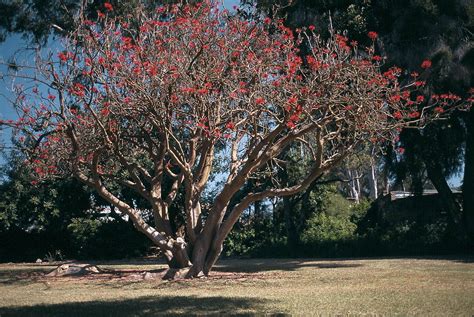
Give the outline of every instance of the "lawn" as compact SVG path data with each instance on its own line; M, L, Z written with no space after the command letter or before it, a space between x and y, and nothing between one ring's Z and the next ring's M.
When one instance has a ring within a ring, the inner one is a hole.
M170 315L287 314L306 315L325 314L418 315L463 315L470 316L474 314L474 258L435 259L423 258L405 258L401 259L345 259L325 260L257 259L222 260L209 279L166 281L157 278L143 279L143 271L152 272L151 277L161 275L165 266L146 261L126 262L102 262L96 264L110 271L95 276L46 278L43 273L52 270L54 266L42 264L0 264L0 316L139 316Z

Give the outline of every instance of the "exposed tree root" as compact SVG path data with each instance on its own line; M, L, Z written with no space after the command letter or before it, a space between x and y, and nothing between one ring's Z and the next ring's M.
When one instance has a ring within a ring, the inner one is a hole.
M81 276L85 275L102 273L102 270L97 267L97 266L89 264L66 263L68 264L63 264L59 266L45 276L52 276L50 277L59 276Z

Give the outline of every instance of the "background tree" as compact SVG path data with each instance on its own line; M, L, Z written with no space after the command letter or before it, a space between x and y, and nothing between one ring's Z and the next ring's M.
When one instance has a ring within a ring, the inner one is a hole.
M9 164L4 166L0 186L0 260L5 261L33 261L37 259L58 260L65 258L93 258L97 259L112 258L119 258L144 255L150 247L149 241L135 230L132 224L115 213L114 208L95 195L76 179L51 179L42 183L40 187L30 184L35 181L31 170L23 164L21 159L15 157L8 160Z
M83 1L63 0L54 0L50 1L38 0L15 0L13 1L1 1L0 6L0 42L5 41L9 35L16 34L20 34L30 42L37 44L45 44L50 37L60 37L64 36L75 29L75 17L79 14L83 14L89 19L95 20L104 9L104 0ZM109 15L116 15L127 14L131 12L138 6L151 10L155 9L158 6L165 4L180 2L171 0L153 1L141 1L134 0L130 1L120 1L114 2L114 11L109 13Z
M246 0L242 2L250 7L256 4L260 11L287 17L287 25L293 29L310 24L325 25L330 18L337 29L346 30L348 35L361 43L366 43L365 33L375 29L380 35L377 45L383 52L386 68L396 65L408 70L418 72L420 60L430 59L432 63L430 70L421 76L420 80L427 80L424 90L425 98L431 94L450 91L463 96L468 96L473 76L473 7L469 1L450 1L440 0L418 1L409 0L399 1L309 1L302 0L287 1ZM469 231L472 238L474 205L473 201L474 171L472 155L473 138L467 138L472 132L473 123L471 114L459 113L448 121L440 122L421 132L409 131L401 135L405 158L401 161L397 159L400 154L385 157L394 164L388 164L398 176L400 182L404 178L413 178L408 182L415 185L414 191L420 194L420 186L426 178L432 183L443 198L444 209L456 218L465 219L453 228L458 231ZM463 212L461 216L461 206L456 202L446 179L457 174L464 165L463 194Z
M9 165L4 167L4 172L0 186L0 234L2 238L2 259L7 260L22 259L21 251L24 253L23 258L28 257L33 260L44 255L48 252L53 252L61 249L63 255L70 254L69 241L69 236L67 227L73 218L82 217L91 205L90 195L77 180L48 182L42 187L35 187L30 184L35 179L31 177L31 170L25 169L18 157L14 158Z

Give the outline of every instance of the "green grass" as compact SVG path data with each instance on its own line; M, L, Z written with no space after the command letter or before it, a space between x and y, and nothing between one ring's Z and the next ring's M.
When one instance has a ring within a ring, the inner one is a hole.
M44 278L41 273L51 270L55 266L26 264L0 264L0 316L130 316L227 314L284 314L309 315L363 314L378 315L463 315L470 316L474 314L474 259L406 259L303 260L281 259L222 260L209 279L182 281L140 280L139 270L158 272L164 269L164 265L155 265L144 262L131 263L123 262L99 263L102 268L112 269L116 272L93 277L73 278Z

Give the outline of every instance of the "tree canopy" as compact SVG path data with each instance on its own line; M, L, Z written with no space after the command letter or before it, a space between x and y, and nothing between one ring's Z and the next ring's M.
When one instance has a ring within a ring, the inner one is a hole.
M371 31L368 35L370 46L363 47L331 29L327 40L320 37L310 25L294 33L279 20L265 18L262 22L248 21L219 8L210 1L192 5L161 7L150 11L139 5L129 14L113 15L114 7L109 3L104 4L94 21L80 14L75 30L68 36L64 49L57 56L37 57L34 76L21 73L21 67L11 70L10 76L23 79L24 83L16 86L19 119L1 122L15 130L15 135L39 181L57 176L72 175L95 190L104 199L132 220L136 228L162 249L171 268L190 268L187 277L208 274L222 250L222 243L242 213L250 204L271 197L289 196L303 191L316 179L333 168L365 142L379 143L393 140L399 130L405 127L421 127L467 104L456 95L448 93L426 96L419 93L426 81L417 78L403 85L398 82L403 70L396 67L381 71L382 59L375 50L378 33ZM279 156L287 147L298 143L310 158L310 167L296 183L286 186L271 177L280 168ZM219 151L227 152L228 158L222 162L225 182L209 206L203 205L203 197ZM251 178L262 173L269 175L269 186L247 192L236 204L230 205L231 200ZM172 223L168 209L180 190L184 192L183 229ZM147 223L136 203L122 194L121 188L129 188L144 199L153 213L154 224ZM421 62L419 72L426 72L431 66L431 60ZM170 186L164 186L166 179L170 180Z

